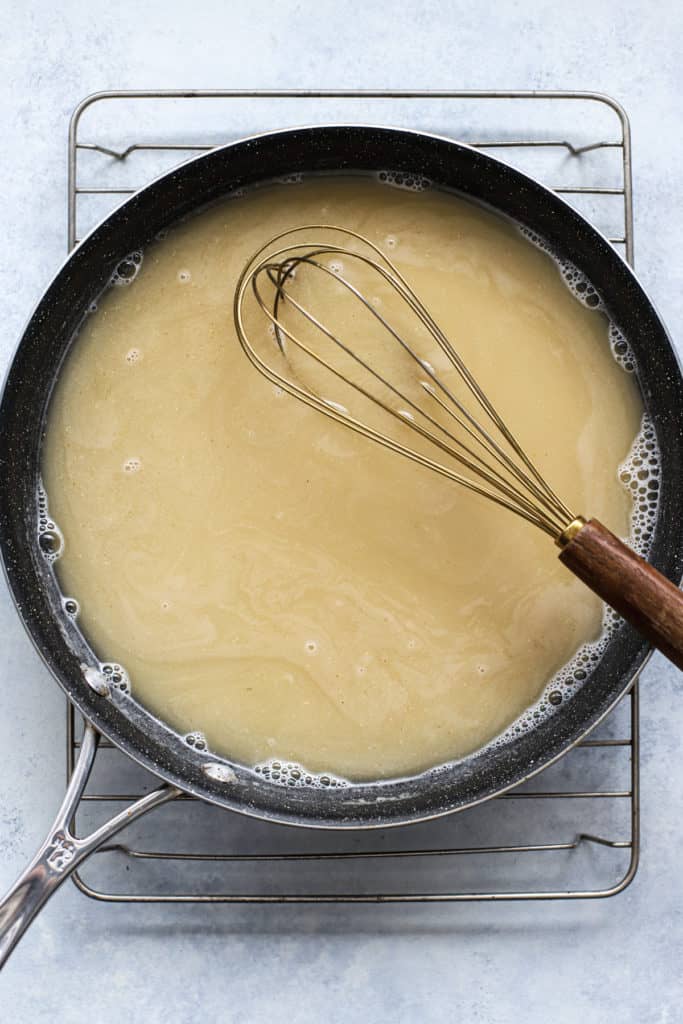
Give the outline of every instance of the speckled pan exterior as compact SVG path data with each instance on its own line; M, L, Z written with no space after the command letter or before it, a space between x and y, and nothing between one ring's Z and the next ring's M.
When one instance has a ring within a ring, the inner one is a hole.
M569 750L622 696L648 655L648 645L626 624L608 642L603 658L575 696L531 731L434 773L377 785L352 785L343 789L288 788L264 781L240 764L233 765L235 777L227 782L209 778L202 767L216 758L191 747L124 694L99 695L85 682L82 665L97 666L97 659L63 609L53 572L37 546L37 494L41 446L49 397L62 361L91 301L104 289L119 259L149 243L161 230L233 190L292 173L392 170L413 173L492 207L542 236L559 256L572 261L596 287L612 319L626 335L636 358L644 403L656 429L662 456L661 496L650 561L675 583L683 572L683 379L666 329L629 267L593 227L556 195L538 183L485 154L442 138L391 128L340 125L287 130L258 136L211 152L180 166L139 192L104 221L80 244L51 282L29 322L8 373L0 408L0 545L5 571L18 611L38 651L65 692L101 733L158 776L201 798L237 811L285 823L329 828L384 827L433 817L472 805L519 783Z

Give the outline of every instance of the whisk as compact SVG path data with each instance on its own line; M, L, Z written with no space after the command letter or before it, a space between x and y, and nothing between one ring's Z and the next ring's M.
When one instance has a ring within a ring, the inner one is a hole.
M234 300L234 319L241 346L252 363L269 381L335 421L503 507L548 534L560 548L559 558L567 567L679 667L683 668L683 593L597 520L575 514L550 487L429 311L391 259L366 236L340 226L320 224L301 226L274 236L253 255L238 280ZM314 304L330 292L354 331L344 334L339 325L324 321ZM325 397L332 382L334 398Z

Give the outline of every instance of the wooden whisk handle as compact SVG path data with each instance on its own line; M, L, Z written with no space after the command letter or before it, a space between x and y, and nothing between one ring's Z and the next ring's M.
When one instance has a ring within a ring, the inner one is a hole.
M646 639L665 654L678 668L683 669L683 593L666 578L620 540L597 520L593 519L579 528L563 546L559 558L569 569L638 630Z

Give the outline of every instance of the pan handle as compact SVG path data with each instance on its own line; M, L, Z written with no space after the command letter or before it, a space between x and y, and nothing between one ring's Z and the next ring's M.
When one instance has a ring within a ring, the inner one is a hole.
M128 824L148 811L163 804L179 795L181 791L169 785L164 785L141 798L86 837L77 839L71 831L71 823L87 783L94 761L100 736L91 724L86 720L80 752L62 804L48 835L33 859L0 903L0 969L17 943L43 905L67 877L94 851Z
M683 592L614 535L595 518L587 522L582 518L577 518L559 539L558 543L562 548L559 558L570 570L640 632L643 637L660 650L679 668L683 670Z

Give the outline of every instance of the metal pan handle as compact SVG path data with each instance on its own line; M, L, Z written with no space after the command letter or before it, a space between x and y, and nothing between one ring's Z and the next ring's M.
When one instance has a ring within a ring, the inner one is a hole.
M15 946L44 904L67 877L94 851L128 824L148 811L173 799L180 794L180 790L169 785L164 785L141 798L85 838L76 838L70 830L70 825L86 786L94 761L100 736L86 719L80 753L62 804L47 837L30 863L0 902L0 969L4 964Z

